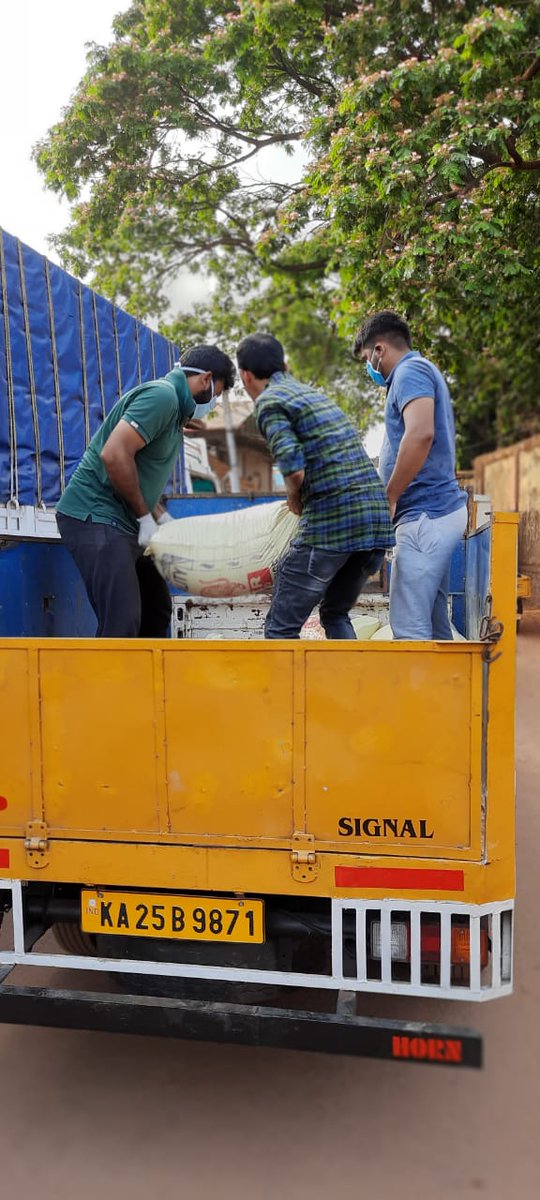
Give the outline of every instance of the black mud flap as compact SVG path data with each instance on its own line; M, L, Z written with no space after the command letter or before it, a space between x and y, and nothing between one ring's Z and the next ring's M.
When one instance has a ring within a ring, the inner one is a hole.
M478 1068L482 1066L482 1038L473 1030L428 1024L382 1020L355 1015L352 1003L338 1003L336 1013L314 1012L281 1008L81 991L0 985L0 1022L23 1025L173 1037L192 1040L301 1050L414 1063Z

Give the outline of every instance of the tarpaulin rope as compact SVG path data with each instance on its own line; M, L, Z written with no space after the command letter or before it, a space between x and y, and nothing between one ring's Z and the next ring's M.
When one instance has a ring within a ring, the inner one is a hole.
M151 351L152 373L152 378L155 379L156 377L156 367L155 356L154 339L154 335L152 331L151 334L150 341L151 347Z
M112 319L114 338L115 353L118 393L118 398L120 398L122 394L122 383L121 370L120 355L118 331L116 311L113 305L112 310Z
M105 400L104 395L102 366L101 349L97 311L96 298L96 293L92 292L92 305L94 329L95 333L96 351L98 374L101 402L101 413L102 421L104 421L106 416Z
M9 449L10 465L10 502L18 502L18 471L16 425L12 361L7 282L3 234L0 230L0 265L5 347L7 392L10 445Z
M45 273L50 337L55 395L55 405L58 436L60 479L61 493L65 488L66 483L65 476L65 453L62 414L60 379L57 348L55 320L50 275L50 262L45 258Z
M141 385L142 381L142 374L141 357L140 350L139 329L139 325L138 320L135 325L135 335L137 355L137 370L138 384Z
M37 395L36 391L28 303L22 248L21 242L17 239L17 254L19 270L25 339L27 357L29 385L32 415L32 420L34 439L36 475L36 496L38 507L43 504L42 484L41 451Z
M82 284L79 281L78 288L79 320L80 324L80 338L83 392L84 420L85 432L85 446L88 446L91 439L90 428L90 413L88 387L86 349L84 331L83 292Z

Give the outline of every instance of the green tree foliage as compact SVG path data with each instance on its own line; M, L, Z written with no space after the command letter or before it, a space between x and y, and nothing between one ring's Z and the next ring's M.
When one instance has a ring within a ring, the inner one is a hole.
M539 342L540 4L535 0L505 5L467 0L374 0L370 3L309 0L136 0L116 22L111 47L90 47L86 74L61 119L36 152L48 184L74 201L71 225L58 243L65 262L139 315L165 313L168 281L180 268L203 269L219 278L218 299L175 325L187 338L208 330L229 339L255 325L272 328L285 342L297 371L336 389L363 424L380 408L380 397L366 387L347 350L358 321L371 310L393 306L410 317L418 347L435 358L450 376L457 410L461 460L540 428L536 378ZM286 183L277 151L291 159Z

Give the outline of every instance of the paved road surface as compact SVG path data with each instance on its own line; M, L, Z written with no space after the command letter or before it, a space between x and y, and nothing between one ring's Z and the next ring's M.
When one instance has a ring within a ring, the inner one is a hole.
M518 810L519 914L517 941L517 985L514 997L484 1006L455 1005L455 1023L475 1025L484 1031L487 1065L481 1073L276 1052L59 1031L0 1027L0 1177L2 1198L49 1200L211 1200L419 1200L440 1200L484 1196L489 1200L532 1200L540 1194L540 1069L539 1048L540 946L538 928L540 825L540 625L528 620L519 639ZM385 1010L404 1017L418 1013L417 1002L388 1000Z

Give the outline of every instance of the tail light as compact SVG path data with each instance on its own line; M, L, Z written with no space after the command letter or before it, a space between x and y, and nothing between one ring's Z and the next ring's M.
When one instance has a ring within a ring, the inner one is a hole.
M406 962L410 960L410 948L409 927L407 923L399 921L393 921L391 925L391 961ZM371 924L371 954L374 959L381 959L381 921L374 920Z
M451 957L452 965L468 965L470 961L470 932L467 926L456 926L452 929L451 942ZM481 928L480 933L480 958L481 968L487 965L489 954L489 938L486 930Z
M451 932L451 966L468 966L470 962L470 930L468 925L453 924ZM404 921L393 921L391 925L391 960L398 962L410 962L410 925ZM426 924L421 926L421 959L423 964L439 963L441 942L440 927L439 923ZM381 921L374 920L371 924L371 954L374 959L381 959ZM489 950L489 939L486 929L480 928L480 956L481 968L488 964Z

